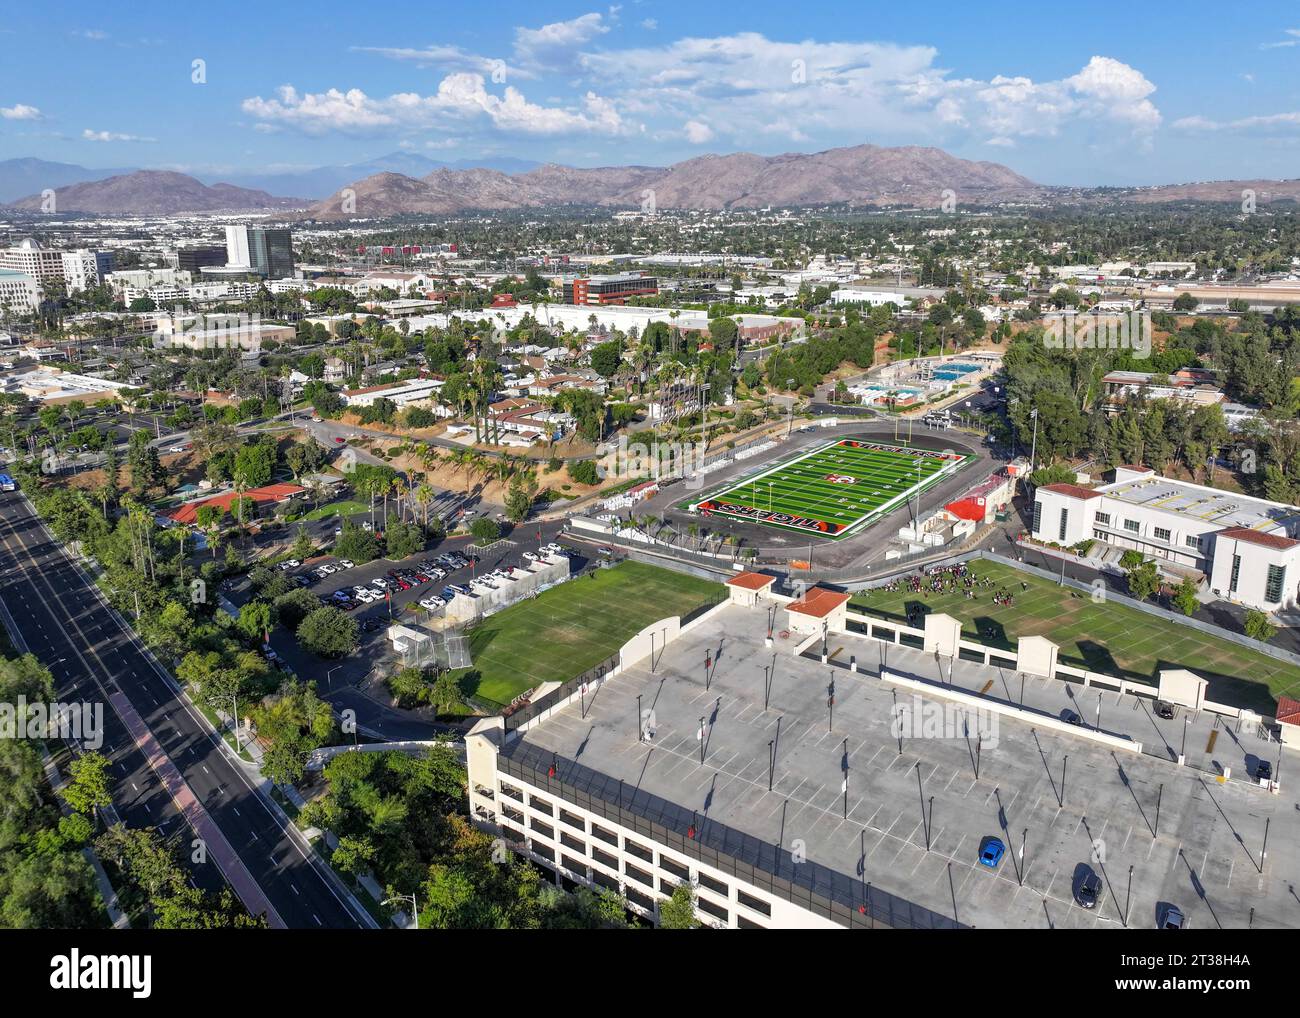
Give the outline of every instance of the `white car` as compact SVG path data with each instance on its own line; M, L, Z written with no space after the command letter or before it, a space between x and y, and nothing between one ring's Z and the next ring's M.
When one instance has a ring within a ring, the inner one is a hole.
M373 580L372 582L372 586L382 592L387 590L390 586L389 581L381 577Z
M350 560L342 559L337 562L337 567L343 569L350 569L354 567L354 563Z
M443 607L445 603L440 598L434 597L429 597L419 601L419 605L429 611L435 611Z
M324 573L325 575L329 575L337 571L336 567L327 563L323 563L320 568Z
M279 568L285 571L297 567L301 564L300 560L294 559L289 559L280 563Z
M522 558L527 561L536 561L541 557L537 554L532 552L523 552Z

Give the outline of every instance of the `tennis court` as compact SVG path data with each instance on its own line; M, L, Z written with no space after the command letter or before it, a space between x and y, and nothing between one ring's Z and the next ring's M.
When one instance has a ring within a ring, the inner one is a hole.
M696 503L694 507L704 516L716 515L834 538L848 537L962 467L972 456L950 451L937 451L849 439L835 441L792 459Z

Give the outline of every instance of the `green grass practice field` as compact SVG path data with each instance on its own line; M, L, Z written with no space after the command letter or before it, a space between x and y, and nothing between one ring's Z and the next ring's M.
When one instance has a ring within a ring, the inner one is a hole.
M723 585L630 560L586 576L578 577L487 617L469 633L473 670L481 675L475 696L503 707L527 690L547 681L567 681L615 653L626 641L652 622L675 615L684 616L700 606L718 603L726 597Z
M970 564L975 575L992 579L998 587L976 589L977 600L967 600L962 589L944 594L873 590L854 596L851 609L897 621L905 621L910 605L915 613L942 612L960 620L964 638L1011 651L1019 637L1040 635L1060 645L1059 658L1063 664L1155 684L1159 668L1186 668L1209 680L1208 699L1271 714L1275 706L1273 699L1282 692L1295 697L1300 689L1300 668L1176 623L1166 622L1115 601L1096 603L1087 595L996 562L976 560ZM991 596L1000 586L1013 595L1012 606L993 605Z
M913 495L959 469L971 456L848 439L843 439L806 453L697 503L701 515L716 515L834 538L846 537L900 505Z

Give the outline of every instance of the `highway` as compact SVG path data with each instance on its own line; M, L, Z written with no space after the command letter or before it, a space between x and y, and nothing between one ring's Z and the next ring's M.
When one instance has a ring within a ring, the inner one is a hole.
M111 760L115 808L128 827L154 826L182 839L183 856L189 857L193 840L201 836L207 851L205 862L190 862L196 884L212 890L228 882L245 902L264 903L269 925L296 928L370 928L376 924L335 881L296 831L289 831L251 780L227 755L203 717L181 697L172 680L155 664L135 635L43 525L22 493L0 493L0 601L17 632L20 649L28 649L51 669L61 702L87 701L104 703L104 743L100 750Z

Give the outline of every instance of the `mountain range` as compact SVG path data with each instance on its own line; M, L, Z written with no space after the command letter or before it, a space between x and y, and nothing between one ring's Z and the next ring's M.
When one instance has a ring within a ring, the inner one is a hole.
M240 187L265 191L274 195L302 195L305 199L319 200L352 181L381 172L396 172L411 176L420 176L438 169L490 168L509 173L525 172L540 165L533 161L508 157L440 161L415 153L398 151L372 159L350 164L288 170L215 175L196 172L195 178L209 185L222 181ZM29 157L0 160L0 203L11 202L49 189L133 173L141 167L107 168L98 169Z
M637 208L651 202L661 208L741 209L845 203L866 206L899 205L939 206L950 188L963 202L986 203L1041 200L1047 189L999 164L963 160L936 148L857 146L807 154L796 153L767 157L746 153L703 156L665 167L639 166L580 168L549 164L521 173L507 174L492 169L438 170L419 178L385 171L359 180L308 208L303 216L321 221L355 217L373 218L405 213L450 214L473 209L508 209L574 204Z
M105 171L32 159L0 160L0 201L26 194L9 207L33 211L42 208L40 190L55 187L57 211L110 215L155 215L188 212L270 211L284 218L329 221L410 214L451 215L476 210L502 210L572 205L630 208L747 209L827 205L940 207L949 196L960 204L1206 201L1240 203L1248 189L1259 203L1300 200L1300 181L1218 181L1131 188L1063 188L1039 184L998 163L960 159L937 148L863 145L810 153L705 155L665 167L627 166L581 168L511 159L439 161L414 153L398 152L364 162L289 173L240 174L212 184L175 171L143 170Z

